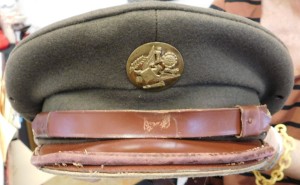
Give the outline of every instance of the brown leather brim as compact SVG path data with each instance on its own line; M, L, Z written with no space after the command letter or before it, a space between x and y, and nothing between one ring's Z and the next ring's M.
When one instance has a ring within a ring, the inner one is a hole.
M40 168L42 171L58 175L66 175L76 177L82 179L87 179L112 178L130 178L153 179L175 178L182 177L198 177L219 176L223 176L227 175L243 173L259 169L267 164L267 160L265 158L264 160L247 162L242 164L230 165L171 165L173 166L167 165L143 166L86 166L82 167L68 166L45 166Z
M270 116L266 106L240 106L235 108L186 110L142 111L65 111L42 113L37 116L32 124L36 139L40 145L32 158L32 164L45 170L55 171L55 173L83 174L90 176L95 173L101 176L113 176L121 174L139 177L150 174L155 178L178 175L191 176L203 174L203 176L237 173L256 169L274 154L274 149L260 140L261 135L269 128Z
M32 158L32 163L36 166L45 170L55 171L55 173L70 173L74 175L79 174L89 176L93 175L106 177L124 174L124 176L142 177L146 174L155 178L166 177L173 173L172 177L177 176L182 173L185 176L192 176L207 175L211 174L218 175L234 173L240 173L240 171L248 171L256 169L263 166L265 160L272 156L274 152L273 148L265 144L263 145L260 140L252 141L235 142L229 141L209 141L191 140L169 139L123 139L117 140L94 141L81 143L57 144L51 144L43 145L36 150L35 154Z

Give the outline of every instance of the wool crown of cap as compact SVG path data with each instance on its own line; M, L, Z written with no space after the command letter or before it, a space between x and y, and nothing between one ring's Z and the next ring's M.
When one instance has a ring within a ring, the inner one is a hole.
M267 104L272 114L280 109L289 94L293 84L293 75L292 64L287 48L275 36L258 24L244 18L217 11L166 2L140 2L90 12L61 21L39 30L22 41L12 52L7 63L6 74L6 84L7 92L13 107L27 119L33 119L37 113L61 110L156 110L215 108L232 107L239 105L252 105ZM126 74L126 65L128 57L137 47L150 42L164 42L174 47L181 53L184 63L184 69L178 81L170 87L156 92L138 88L131 83Z

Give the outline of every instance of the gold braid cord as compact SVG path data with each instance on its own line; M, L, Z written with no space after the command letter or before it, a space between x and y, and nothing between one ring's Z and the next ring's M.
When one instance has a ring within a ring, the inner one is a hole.
M282 124L279 124L275 126L275 128L281 136L282 136L283 140L284 151L278 162L278 163L273 170L272 169L270 176L272 177L269 179L265 178L259 171L253 171L254 174L256 178L256 181L255 181L257 185L272 185L276 183L277 181L281 181L284 177L284 175L283 171L288 168L291 164L291 159L290 152L295 149L295 143L294 139L287 134L287 130L286 126Z

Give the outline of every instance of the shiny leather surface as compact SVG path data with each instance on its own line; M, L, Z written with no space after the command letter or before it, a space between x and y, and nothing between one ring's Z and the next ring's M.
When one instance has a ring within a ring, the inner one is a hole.
M45 144L38 147L32 159L32 164L38 167L61 170L86 173L95 170L105 173L132 172L136 173L151 172L165 172L192 171L229 169L233 168L237 169L247 163L262 161L272 156L274 152L273 148L257 139L239 141L221 140L213 139L222 136L234 136L239 137L256 136L268 130L270 119L269 112L265 106L242 106L242 107L223 109L156 111L69 111L42 113L37 116L33 123L33 129L36 137L52 139L63 138L75 139L86 138L88 139L80 143ZM94 141L88 138L102 139ZM206 136L206 140L200 139Z
M38 155L44 155L52 153L56 153L60 151L79 152L83 153L88 152L95 152L134 153L221 153L240 152L257 148L261 147L262 145L261 141L257 140L253 141L238 142L224 141L212 141L190 140L168 139L123 139L121 140L115 140L99 141L79 143L59 144L54 144L42 145L38 150Z
M274 153L274 149L267 144L262 145L261 141L247 141L241 142L219 141L206 141L190 140L168 139L124 139L122 140L117 140L103 141L67 144L50 144L41 146L36 150L34 155L32 158L32 163L36 166L42 166L50 164L67 164L94 165L157 165L196 164L220 164L243 163L247 161L260 160L271 157Z
M35 137L40 138L118 138L195 138L221 136L235 136L240 137L257 136L268 130L271 117L266 106L239 106L236 108L212 109L186 110L144 111L65 111L42 113L37 115L33 122L33 129Z

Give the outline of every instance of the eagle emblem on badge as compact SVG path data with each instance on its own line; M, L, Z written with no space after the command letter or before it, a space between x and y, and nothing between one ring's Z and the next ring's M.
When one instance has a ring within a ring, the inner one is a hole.
M178 50L172 46L168 44L155 42L156 43L148 43L141 46L136 49L131 55L127 63L127 73L130 80L133 84L144 89L163 88L171 85L176 82L181 75L183 70L183 62L182 57Z

